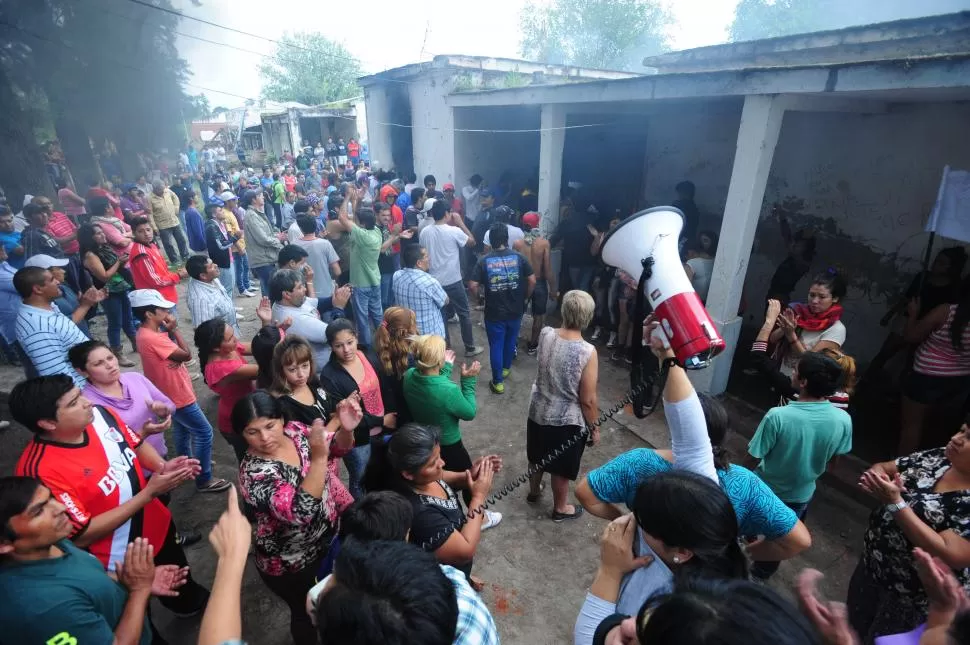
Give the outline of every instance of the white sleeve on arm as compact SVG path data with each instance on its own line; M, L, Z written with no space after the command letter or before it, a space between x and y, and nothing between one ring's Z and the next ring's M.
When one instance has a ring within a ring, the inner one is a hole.
M697 393L693 392L687 399L673 403L664 400L664 411L670 433L675 468L693 472L718 482L711 443L707 430L705 417Z
M616 604L604 600L588 592L584 603L577 618L574 628L574 645L591 645L597 628L603 620L616 612Z

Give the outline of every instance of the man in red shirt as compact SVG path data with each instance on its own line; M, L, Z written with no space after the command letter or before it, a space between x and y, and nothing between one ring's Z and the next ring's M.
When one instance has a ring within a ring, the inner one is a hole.
M41 208L48 215L48 222L44 229L59 245L65 256L69 259L69 264L65 269L68 278L67 282L80 294L91 285L90 279L82 268L79 253L79 244L77 240L78 225L64 213L53 210L53 205L49 198L42 196L35 196L31 202Z
M154 549L156 564L187 566L186 556L178 543L170 512L157 497L196 477L200 469L199 460L182 457L164 461L153 447L127 426L111 409L90 404L69 376L59 374L31 379L18 383L10 393L9 404L12 417L34 434L17 463L15 474L39 479L65 509L72 528L70 536L75 545L92 553L110 573L123 560L128 543L138 538L146 538ZM190 577L178 596L159 599L168 608L177 614L188 615L201 611L210 593ZM155 473L147 482L143 467Z
M158 291L166 300L177 303L178 298L175 286L179 283L181 279L187 278L187 274L184 268L179 268L177 272L172 272L154 242L154 232L148 218L137 218L131 222L134 241L129 250L130 257L129 265L133 280L135 289L153 289Z
M443 194L450 211L458 213L462 218L464 215L464 208L462 200L455 197L455 185L452 183L446 183L443 187Z

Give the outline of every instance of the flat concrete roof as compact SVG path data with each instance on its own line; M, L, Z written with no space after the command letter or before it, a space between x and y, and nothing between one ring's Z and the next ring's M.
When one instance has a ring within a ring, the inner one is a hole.
M804 34L710 46L668 53L645 58L642 63L663 73L713 71L761 67L783 67L898 59L970 52L970 11L893 21Z
M449 68L472 71L502 73L515 72L523 74L543 73L548 79L578 80L587 79L611 79L634 78L642 75L636 73L540 63L526 60L491 57L456 55L437 55L430 61L410 64L382 71L378 73L358 78L358 82L364 86L388 80L401 80L422 75L432 70Z
M955 55L942 55L871 62L808 65L779 68L774 67L698 72L667 73L621 80L602 80L556 85L543 85L454 93L446 96L446 104L455 107L550 104L555 103L585 103L737 96L753 94L810 94L845 97L849 94L869 95L880 100L891 101L898 94L905 101L917 100L920 93L928 92L938 100L970 100L970 53Z

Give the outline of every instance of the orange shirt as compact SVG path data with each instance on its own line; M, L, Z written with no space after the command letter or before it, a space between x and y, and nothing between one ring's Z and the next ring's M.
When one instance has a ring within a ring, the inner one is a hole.
M159 390L171 399L177 408L183 408L197 401L185 363L169 360L170 355L180 347L163 331L152 331L143 325L138 328L136 335L137 350L142 360L144 376L150 380Z

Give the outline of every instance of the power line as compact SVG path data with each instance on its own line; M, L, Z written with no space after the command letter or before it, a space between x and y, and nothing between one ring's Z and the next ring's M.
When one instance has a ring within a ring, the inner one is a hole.
M137 5L156 10L213 27L260 40L280 46L290 47L318 55L342 59L363 65L363 61L358 58L307 47L299 44L277 40L254 33L248 32L207 20L189 15L166 7L158 6L144 0L126 0ZM386 79L392 82L410 84L410 82L393 79ZM224 43L216 43L212 41L207 42L233 47Z
M601 127L612 125L611 123L597 123L593 124L582 124L548 128L504 129L487 129L451 128L453 132L504 134L519 134ZM77 48L63 41L51 39L34 33L19 26L0 21L0 25L28 35L38 40L73 50ZM372 121L374 125L403 128L431 130L436 131L446 129L435 126L428 126L377 121ZM192 83L184 82L184 84L206 91L228 95L243 99L247 101L260 102L258 99L198 85ZM148 73L146 69L118 61L108 59L114 64L137 72ZM356 121L355 117L339 115L331 115L326 118L335 118ZM324 105L330 105L354 99L342 99Z

